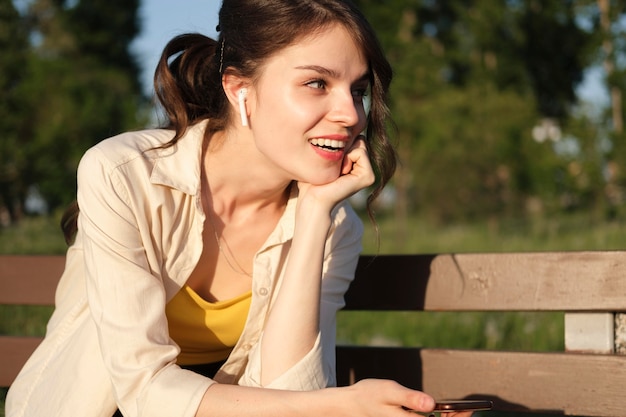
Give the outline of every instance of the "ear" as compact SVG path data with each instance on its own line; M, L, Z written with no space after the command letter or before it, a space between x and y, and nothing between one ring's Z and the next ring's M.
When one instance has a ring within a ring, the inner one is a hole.
M250 95L250 91L251 83L246 79L228 71L222 76L222 85L227 98L230 104L232 114L239 115L238 119L247 120L249 110L245 100L242 103L241 98L241 92L243 88L247 91L246 100Z

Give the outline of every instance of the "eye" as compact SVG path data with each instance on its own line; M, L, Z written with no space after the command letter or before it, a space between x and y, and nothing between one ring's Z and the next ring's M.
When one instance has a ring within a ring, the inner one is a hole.
M308 81L305 85L311 88L316 89L323 89L326 87L326 83L324 80L320 79L316 79L314 80Z

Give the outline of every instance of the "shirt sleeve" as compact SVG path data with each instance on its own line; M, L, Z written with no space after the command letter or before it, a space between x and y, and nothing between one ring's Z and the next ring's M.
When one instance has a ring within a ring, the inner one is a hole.
M326 244L323 269L322 288L320 303L320 331L313 347L301 360L265 387L267 388L306 391L336 386L335 350L336 346L336 313L345 306L344 296L354 278L356 267L362 248L363 225L354 211L344 201L334 212L334 220ZM262 337L250 352L248 365L238 384L242 385L260 387Z
M89 306L97 331L104 364L110 376L117 403L123 414L128 417L143 416L194 416L203 394L213 381L189 371L180 369L175 363L179 348L170 340L165 315L166 294L158 271L152 271L146 253L146 235L139 228L136 216L141 216L142 209L129 196L131 192L127 181L97 148L92 148L81 160L78 170L79 229L83 235L86 270L86 282Z

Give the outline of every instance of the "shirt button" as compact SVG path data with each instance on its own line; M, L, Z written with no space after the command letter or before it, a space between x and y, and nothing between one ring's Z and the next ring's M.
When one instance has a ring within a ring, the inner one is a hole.
M268 289L266 288L260 288L259 290L259 294L262 296L266 296L268 293Z
M245 344L244 343L243 348L245 351L249 351L252 347L252 345L250 344Z

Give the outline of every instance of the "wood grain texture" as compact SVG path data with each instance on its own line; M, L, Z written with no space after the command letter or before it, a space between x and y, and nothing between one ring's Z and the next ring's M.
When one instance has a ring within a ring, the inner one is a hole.
M565 252L419 255L384 255L376 257L363 256L359 263L355 281L346 295L347 309L463 311L626 311L626 274L623 268L626 263L626 252L607 251L603 252ZM53 302L55 288L64 268L65 256L4 256L0 257L0 304L49 304Z
M7 387L11 384L24 364L41 341L41 338L31 337L0 336L0 387Z
M611 251L595 252L564 252L420 255L387 255L375 257L362 257L359 263L356 278L346 296L347 310L414 310L449 311L626 311L626 272L626 252Z
M65 256L24 256L0 255L0 304L49 305L54 304L54 294L65 265Z
M352 347L337 348L338 374L338 385L348 385L365 378L383 378L395 380L407 386L424 391L439 399L482 398L491 399L494 403L494 410L507 411L528 411L570 415L622 417L626 408L626 396L623 391L626 384L626 356L612 355L590 355L563 353L532 353L475 351L383 347Z

